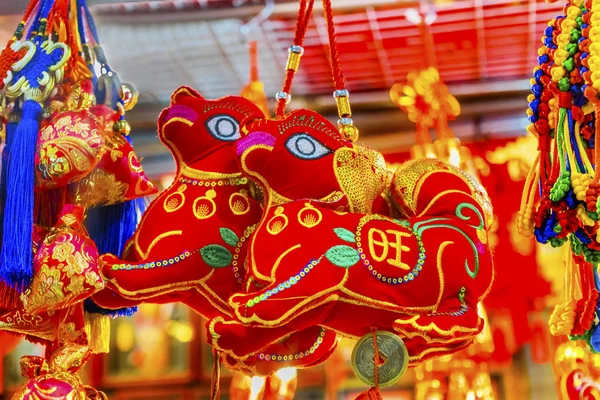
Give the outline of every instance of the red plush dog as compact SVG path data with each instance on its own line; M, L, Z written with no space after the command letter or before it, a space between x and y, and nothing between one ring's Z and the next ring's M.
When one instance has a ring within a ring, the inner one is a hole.
M248 100L235 96L214 100L207 100L192 90L184 87L177 90L172 97L172 104L160 116L158 126L159 137L172 153L177 165L177 174L173 184L159 195L150 205L133 237L126 246L124 261L112 255L102 255L103 270L108 288L94 297L94 301L102 307L113 309L138 304L144 301L156 303L182 301L207 318L219 316L234 317L227 301L233 293L241 291L244 274L244 264L249 238L262 215L262 208L253 196L253 188L239 170L234 142L240 138L240 122L246 118L263 118L262 112ZM306 351L306 361L316 363L326 358L337 345L334 332L325 336L318 326L300 336L275 344L264 355L257 354L243 362L224 359L230 367L258 374L268 374L282 367L294 365L299 360L292 355Z
M493 281L493 269L487 239L491 208L484 190L477 182L449 165L430 159L408 162L395 173L392 184L396 205L406 216L404 221L370 213L373 203L386 186L385 162L380 154L344 140L333 125L320 115L308 110L298 110L279 120L249 120L245 127L248 134L238 141L237 149L243 171L263 187L266 198L266 210L251 239L247 259L249 279L258 289L232 296L229 302L235 313L235 318L219 317L210 321L209 330L213 345L236 359L245 357L292 333L314 326L321 326L352 338L362 337L374 328L395 332L405 340L412 364L433 356L451 353L469 345L482 328L483 320L477 315L477 303L485 297Z

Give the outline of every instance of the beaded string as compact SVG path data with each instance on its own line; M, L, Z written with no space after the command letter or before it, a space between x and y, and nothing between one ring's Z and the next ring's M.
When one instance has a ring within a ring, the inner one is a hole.
M294 77L298 70L301 57L304 51L302 46L314 4L314 0L300 0L298 15L293 44L289 50L288 60L286 66L285 80L281 91L276 94L277 106L275 115L279 118L284 117L285 107L291 99L290 93Z

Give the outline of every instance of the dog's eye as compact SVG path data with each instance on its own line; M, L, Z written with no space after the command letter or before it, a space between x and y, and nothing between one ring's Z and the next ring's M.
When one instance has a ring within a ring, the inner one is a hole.
M217 139L225 141L234 141L240 138L239 123L234 118L229 115L222 114L220 115L216 115L212 117L206 121L206 127L209 133Z
M323 157L333 152L332 151L316 139L306 133L296 133L289 137L286 142L285 145L288 151L296 157L303 160L315 160Z

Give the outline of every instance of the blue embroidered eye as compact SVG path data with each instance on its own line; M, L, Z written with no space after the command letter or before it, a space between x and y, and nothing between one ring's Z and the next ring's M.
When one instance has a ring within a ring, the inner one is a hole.
M227 141L234 141L240 138L239 123L232 117L228 115L222 114L220 115L216 115L207 120L205 124L206 128L211 135L220 140Z
M287 150L296 157L305 160L315 160L323 157L333 152L320 142L306 133L298 133L290 136L285 143Z

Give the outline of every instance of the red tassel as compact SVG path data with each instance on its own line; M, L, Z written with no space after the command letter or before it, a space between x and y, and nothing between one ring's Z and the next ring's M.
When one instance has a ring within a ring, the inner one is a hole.
M382 396L380 392L377 388L370 388L368 391L360 393L356 398L356 400L383 400Z
M16 308L20 307L21 303L20 302L20 295L16 289L0 281L0 309L5 310L12 310Z
M375 387L370 388L369 390L358 395L357 400L376 400L383 399L379 390L379 384L378 373L379 363L380 362L375 362L374 375ZM374 328L372 331L374 351L377 361L379 361L379 352L376 331Z

